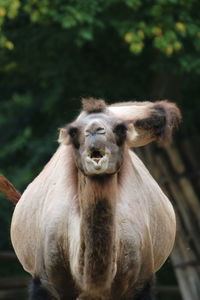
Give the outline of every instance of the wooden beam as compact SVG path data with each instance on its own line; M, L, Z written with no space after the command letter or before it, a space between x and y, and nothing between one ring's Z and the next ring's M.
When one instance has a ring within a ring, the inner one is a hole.
M14 261L18 261L18 259L15 253L13 252L0 252L0 260L3 261L1 260Z
M4 278L2 279L1 277L0 282L0 290L5 289L13 289L18 288L27 287L31 280L31 278Z

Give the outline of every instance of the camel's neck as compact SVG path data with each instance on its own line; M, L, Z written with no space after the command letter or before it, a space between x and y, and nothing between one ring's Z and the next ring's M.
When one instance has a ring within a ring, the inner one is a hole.
M117 187L117 175L113 175L107 178L101 180L95 179L91 179L80 174L79 175L79 197L81 220L81 246L79 260L80 270L86 290L104 289L108 288L110 283L113 279L115 266L116 238L115 218Z

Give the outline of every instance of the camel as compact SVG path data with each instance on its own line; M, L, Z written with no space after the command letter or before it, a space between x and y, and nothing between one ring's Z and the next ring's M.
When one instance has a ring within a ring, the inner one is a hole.
M22 195L14 197L15 191L11 188L13 195L7 194L8 198L17 202L12 219L11 230L11 240L17 256L24 269L32 275L33 279L30 289L29 300L48 300L52 299L67 300L152 300L151 282L154 275L161 267L171 253L175 239L176 227L175 215L172 205L136 154L130 149L156 141L161 144L167 141L171 138L173 128L177 126L181 118L180 112L175 104L167 101L145 102L127 102L108 105L102 100L90 99L83 99L82 111L73 122L60 129L59 146L56 152L39 175L29 185Z

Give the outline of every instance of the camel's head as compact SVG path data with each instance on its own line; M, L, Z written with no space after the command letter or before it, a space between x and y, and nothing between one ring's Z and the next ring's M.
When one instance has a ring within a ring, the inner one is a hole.
M126 138L127 128L126 124L115 117L112 113L108 111L104 102L103 101L99 102L91 101L85 101L83 106L84 112L79 116L77 120L68 126L67 129L70 141L73 147L75 160L78 168L86 175L91 176L102 174L113 174L117 172L122 164L123 158L124 146Z
M124 152L125 146L134 147L143 145L155 140L161 142L170 136L172 129L177 123L180 118L180 113L175 104L162 101L153 103L149 102L143 102L143 104L135 102L120 104L117 106L107 106L103 100L88 99L83 101L83 111L75 121L66 127L61 129L59 142L66 144L71 144L73 148L74 156L77 167L87 176L92 176L108 174L114 174L119 170L124 158Z

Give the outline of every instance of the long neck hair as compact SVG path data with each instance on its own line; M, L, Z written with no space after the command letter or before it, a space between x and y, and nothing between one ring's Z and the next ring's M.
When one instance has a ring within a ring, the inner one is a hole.
M89 178L80 173L79 174L79 184L78 193L80 206L81 222L81 245L79 267L80 265L80 271L86 289L92 291L97 289L106 289L112 281L114 274L114 261L116 249L115 250L116 235L115 216L117 196L117 175L109 175L96 178Z

